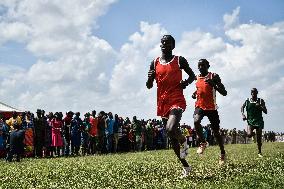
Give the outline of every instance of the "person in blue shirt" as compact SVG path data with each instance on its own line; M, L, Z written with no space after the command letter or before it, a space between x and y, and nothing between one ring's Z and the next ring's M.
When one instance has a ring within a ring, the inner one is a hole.
M119 131L120 126L121 128L121 123L117 114L115 114L115 116L113 130L114 135L113 133L114 137L113 136L114 141L114 145L113 147L114 149L114 153L118 152L117 151L118 144L119 138L119 133L118 135Z
M0 115L0 157L4 157L6 154L6 147L8 135L9 132L8 127L4 121L2 115Z
M115 121L113 118L113 116L112 112L109 112L108 115L108 119L106 120L107 126L106 130L107 146L107 150L110 154L113 150L113 140L114 134L113 130Z
M76 112L74 117L71 123L71 151L72 155L79 155L79 153L81 142L81 132L83 124L83 122L80 117L80 112Z

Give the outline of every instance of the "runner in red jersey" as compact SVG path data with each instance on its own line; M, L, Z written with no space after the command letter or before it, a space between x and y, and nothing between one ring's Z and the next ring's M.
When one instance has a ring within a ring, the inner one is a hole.
M165 126L169 137L170 137L174 152L182 163L184 167L182 178L188 176L191 168L185 159L188 152L188 147L186 139L181 133L179 127L179 123L182 117L182 113L186 107L186 102L183 94L183 90L187 86L194 81L195 77L194 73L189 66L187 61L184 57L180 56L176 56L172 54L172 51L175 47L175 42L174 38L170 35L164 35L161 40L161 46L162 56L157 58L151 62L150 69L148 73L148 79L146 85L148 89L152 88L154 80L156 80L157 86L157 115L162 117ZM182 81L182 70L184 70L189 76L187 80Z
M209 66L210 68L209 62L205 59L200 59L198 63L198 67L200 74L196 78L196 90L192 96L195 99L197 99L195 104L194 121L195 129L201 143L197 151L198 154L203 154L207 144L203 136L203 129L201 125L201 121L205 115L207 116L211 124L210 124L216 140L219 145L221 151L221 155L219 160L219 164L223 164L225 161L225 153L223 141L219 131L221 126L219 126L220 122L218 113L217 109L216 98L216 91L218 91L221 95L226 96L227 92L218 74L208 72Z
M157 115L166 118L170 117L169 116L170 110L175 108L185 110L186 108L186 102L183 93L183 89L180 85L180 81L182 81L182 71L180 68L179 61L180 57L178 56L173 56L173 57L169 62L165 63L162 62L160 57L156 58L154 62L154 64L156 72L155 78L157 83Z

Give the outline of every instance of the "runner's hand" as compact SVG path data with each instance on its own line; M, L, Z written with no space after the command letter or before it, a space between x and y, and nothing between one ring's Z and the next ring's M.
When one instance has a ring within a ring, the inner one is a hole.
M149 70L148 73L148 78L154 79L155 77L155 70Z
M192 98L195 99L196 99L196 93L195 91L192 95Z
M244 114L243 117L243 121L247 120L246 116Z
M180 83L182 89L185 89L188 85L186 81L181 80Z

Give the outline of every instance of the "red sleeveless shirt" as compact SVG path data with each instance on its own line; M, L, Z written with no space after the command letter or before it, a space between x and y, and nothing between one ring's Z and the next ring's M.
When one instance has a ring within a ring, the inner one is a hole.
M184 111L186 107L186 102L183 94L183 90L180 85L180 81L182 80L182 71L179 66L179 56L174 56L172 60L171 61L166 63L162 63L160 57L156 58L154 62L156 74L155 77L157 84L157 115L160 116L164 117L168 117L171 110L175 108L179 108L183 110Z
M197 98L195 105L195 107L198 107L204 110L215 110L217 109L216 100L216 91L212 86L205 82L206 79L212 79L213 75L214 74L210 72L206 75L208 76L202 77L201 75L197 76L196 86L197 92L196 94Z

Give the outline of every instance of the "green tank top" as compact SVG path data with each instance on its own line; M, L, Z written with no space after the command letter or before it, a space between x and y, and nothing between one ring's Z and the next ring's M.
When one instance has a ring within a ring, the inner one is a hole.
M257 98L257 101L253 101L252 99L248 99L247 98L246 103L247 119L248 125L258 127L264 128L264 123L262 115L262 110L256 107L256 103L262 104L261 103L261 99L259 98Z

